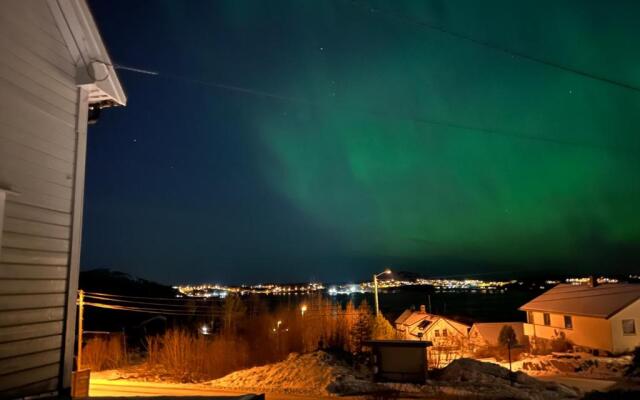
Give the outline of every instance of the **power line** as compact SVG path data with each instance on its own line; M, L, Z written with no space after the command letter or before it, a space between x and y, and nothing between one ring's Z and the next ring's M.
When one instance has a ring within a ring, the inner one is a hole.
M129 300L117 299L109 296L119 296L111 294L103 294L103 296L94 295L93 292L85 292L84 297L95 301L84 301L83 305L97 308L155 314L163 314L179 316L214 317L220 317L228 314L226 311L220 308L207 309L207 311L197 310L208 306L200 305L191 307L187 304L171 304L155 303L137 300ZM334 317L341 316L358 315L358 313L349 313L338 303L335 302L330 305L335 310L327 314L316 314L317 311L326 309L318 304L310 304L305 311L317 317ZM290 312L298 308L287 307L286 311ZM179 307L177 308L166 308L168 307ZM107 302L99 302L101 300Z
M590 79L631 90L636 92L640 92L640 87L624 82L568 66L549 60L534 56L518 51L514 50L498 44L478 39L468 35L450 30L444 27L413 18L403 14L396 13L391 11L373 7L361 1L352 0L353 4L360 5L360 8L365 8L371 13L375 13L400 21L408 23L434 31L487 48L529 61L566 72L575 74Z
M202 304L173 304L153 302L140 301L132 300L118 299L106 297L88 295L88 294L84 297L88 298L110 302L118 304L118 303L133 304L139 304L166 307L172 308L195 309L210 309L211 307L215 307L215 304L206 305Z
M544 142L563 146L628 153L633 151L626 148L579 142L512 132L498 129L493 129L457 123L452 121L396 115L383 111L354 107L341 106L340 109L353 113L370 115L377 118L384 118L405 121L420 124L448 128L454 130L463 130L472 133L508 137L522 140ZM158 77L230 91L286 102L300 104L312 107L321 108L320 104L304 99L291 97L271 92L257 90L240 86L208 81L170 74L117 64L113 64L114 68Z
M293 102L308 105L312 105L312 103L303 99L298 99L291 97L269 92L233 85L216 82L208 81L167 73L134 67L126 66L119 64L112 64L104 63L107 65L111 65L116 69L124 70L148 75L161 77L205 86L248 94L256 96L275 99L288 102Z
M189 312L177 310L169 310L154 308L114 305L102 303L90 302L85 302L84 305L99 308L123 311L127 311L144 313L155 314L162 314L178 316L185 316L208 317L216 316L216 313L203 313Z
M153 314L163 314L177 316L208 317L221 317L227 315L224 311L220 310L207 313L203 312L192 312L176 310L169 310L158 308L126 306L92 302L84 302L84 306L121 311L135 312ZM351 313L341 309L327 314L318 314L313 311L323 310L321 308L305 311L310 314L304 317L305 318L336 317L362 315L359 312ZM277 316L271 316L276 320Z
M182 302L197 300L207 301L211 300L212 301L222 301L217 299L196 297L180 298L151 297L137 296L124 295L116 294L112 294L96 292L91 292L85 291L86 295L90 295L107 297L122 298L142 299L151 300L174 301Z

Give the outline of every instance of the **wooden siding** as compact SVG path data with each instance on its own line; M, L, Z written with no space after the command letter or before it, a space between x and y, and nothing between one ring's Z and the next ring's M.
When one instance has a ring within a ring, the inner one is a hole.
M65 330L72 219L74 197L77 133L78 88L75 83L76 65L46 1L1 0L0 5L0 184L17 194L7 193L0 245L0 398L28 396L59 389Z

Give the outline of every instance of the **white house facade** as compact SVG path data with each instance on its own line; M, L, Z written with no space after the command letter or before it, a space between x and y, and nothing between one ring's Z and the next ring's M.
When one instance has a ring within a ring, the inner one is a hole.
M524 326L524 332L530 339L532 346L554 340L565 339L576 346L613 353L621 353L630 351L640 345L640 285L636 284L573 285L560 284L551 289L522 306L520 310L527 312L527 322Z
M84 0L1 0L0 5L0 399L68 392L74 353L76 306L81 237L86 145L88 122L101 108L125 105L126 99L90 11Z

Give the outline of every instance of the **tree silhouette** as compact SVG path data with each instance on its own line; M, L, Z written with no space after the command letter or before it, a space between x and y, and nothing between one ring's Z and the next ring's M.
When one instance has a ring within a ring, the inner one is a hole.
M512 326L508 325L504 325L501 329L499 334L498 341L501 346L508 346L508 345L512 346L517 345L517 337L515 332Z

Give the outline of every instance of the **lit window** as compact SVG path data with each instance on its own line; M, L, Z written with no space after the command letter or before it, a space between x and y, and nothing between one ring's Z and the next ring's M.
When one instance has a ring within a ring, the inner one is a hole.
M435 330L434 334L436 337L440 337L440 332L439 330Z
M552 325L550 323L550 314L548 313L544 313L543 316L544 321L544 325L548 326Z
M635 321L634 319L624 319L626 320L622 320L622 326L623 334L626 335L634 335L636 334Z
M572 317L570 316L565 315L564 318L564 325L566 329L573 329Z

